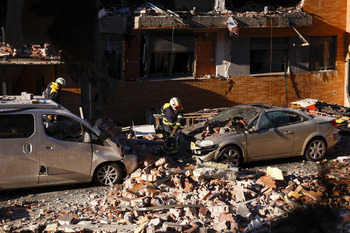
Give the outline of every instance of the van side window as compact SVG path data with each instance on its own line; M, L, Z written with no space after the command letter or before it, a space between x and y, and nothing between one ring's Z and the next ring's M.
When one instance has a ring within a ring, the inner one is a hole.
M18 114L10 115L12 114L8 114L4 115L0 115L0 138L27 138L31 136L34 132L34 119L33 115L29 114Z
M70 141L79 142L83 142L83 138L82 125L77 121L71 118L65 116L59 115L52 115L46 114L48 115L43 115L43 122L45 130L45 132L48 136L59 140Z

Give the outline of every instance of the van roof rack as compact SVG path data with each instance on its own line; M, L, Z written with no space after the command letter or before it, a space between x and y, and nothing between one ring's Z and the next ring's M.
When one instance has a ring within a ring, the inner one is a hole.
M0 96L0 109L28 109L32 108L51 109L58 109L59 105L53 101L42 97L43 96L34 96L33 94L25 92L22 92L21 95L14 95Z

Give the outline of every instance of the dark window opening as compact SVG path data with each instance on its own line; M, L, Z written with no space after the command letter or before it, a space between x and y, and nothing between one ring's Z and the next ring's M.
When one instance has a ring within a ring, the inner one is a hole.
M335 69L336 55L336 36L323 36L321 37L311 37L310 40L310 56L309 67L311 71Z
M193 74L193 64L195 39L193 34L181 34L177 35L171 34L153 34L155 35L150 35L144 38L141 44L141 49L143 56L143 60L142 64L144 76L154 77L173 76L187 76Z
M251 1L241 0L237 0L233 1L225 1L226 7L226 9L231 10L243 12L250 11L263 11L265 6L269 6L269 10L275 10L281 7L286 8L290 7L294 7L301 1L299 0L287 0L283 1L277 0L255 0Z
M162 75L166 76L183 75L192 75L193 59L193 52L173 53L160 53L156 52L150 54L150 61L149 76L158 76Z
M31 136L34 132L34 119L33 115L25 114L17 114L15 115L0 115L0 138L27 138Z
M287 64L288 46L288 38L272 38L272 42L270 38L252 38L251 42L250 59L250 73L253 74L267 73L276 72L284 72Z
M111 78L120 79L121 79L122 75L122 58L121 54L116 52L117 51L105 51L105 56L107 61L107 65L108 73Z

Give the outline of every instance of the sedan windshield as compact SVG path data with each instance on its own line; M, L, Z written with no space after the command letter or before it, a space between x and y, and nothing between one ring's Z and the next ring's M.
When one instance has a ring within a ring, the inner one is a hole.
M235 118L239 118L243 120L247 123L259 113L260 108L254 107L255 106L244 105L240 105L231 108L219 114L211 119L210 122L211 123L219 121L226 121Z

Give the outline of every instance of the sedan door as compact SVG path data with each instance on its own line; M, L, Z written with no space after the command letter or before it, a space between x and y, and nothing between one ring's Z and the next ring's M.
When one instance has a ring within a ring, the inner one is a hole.
M34 124L34 115L30 114L20 114L0 114L0 149L1 147L0 156L0 189L27 187L33 186L38 184L39 168L39 159L38 134Z
M290 156L293 150L294 136L294 130L293 125L290 124L289 114L288 111L280 111L263 112L257 122L257 131L251 132L247 134L247 154L250 161L258 159L262 159L262 157L270 158L278 157L278 158Z
M40 162L41 174L40 182L45 183L68 183L85 182L90 180L91 176L90 177L92 158L92 145L88 142L84 142L83 137L85 128L82 123L70 117L61 115L43 115L43 119L41 127L44 127L41 144Z

